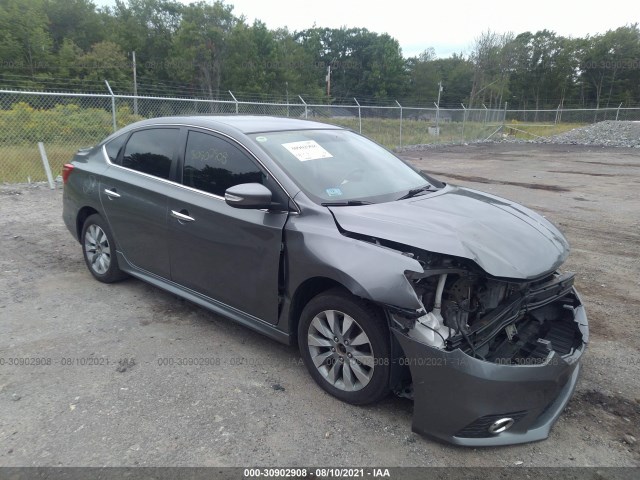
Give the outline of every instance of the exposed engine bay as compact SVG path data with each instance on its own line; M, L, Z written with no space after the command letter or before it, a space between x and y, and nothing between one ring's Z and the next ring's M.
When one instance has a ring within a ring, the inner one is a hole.
M544 362L553 350L560 355L568 355L581 346L582 338L579 328L574 321L573 308L579 304L573 293L574 274L556 272L534 281L519 281L491 278L467 260L420 252L404 253L418 260L425 270L424 274L407 274L425 310L411 316L406 312L393 313L392 318L410 337L420 342L439 349L450 351L458 348L473 357L491 362L507 364L534 364Z

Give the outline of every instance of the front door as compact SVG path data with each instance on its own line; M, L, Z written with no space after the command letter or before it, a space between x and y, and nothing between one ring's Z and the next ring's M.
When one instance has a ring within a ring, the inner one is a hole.
M171 277L173 281L224 304L273 324L278 322L279 279L282 233L288 215L286 211L241 210L228 206L224 200L224 191L231 186L243 183L263 183L273 191L277 188L265 173L243 148L226 138L202 131L190 130L188 135L182 163L182 184L190 188L175 187L169 199L168 220L170 240ZM285 195L280 191L274 191L275 200Z

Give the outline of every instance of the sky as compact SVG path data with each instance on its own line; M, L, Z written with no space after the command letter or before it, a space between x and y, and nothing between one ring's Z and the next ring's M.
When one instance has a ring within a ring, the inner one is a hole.
M244 15L251 24L255 18L262 21L271 29L287 26L293 32L316 26L332 28L349 27L362 27L378 33L386 33L398 40L405 57L415 56L430 47L434 48L438 57L447 57L454 53L469 53L475 38L488 29L498 33L535 31L547 29L564 36L580 37L600 33L631 23L640 23L640 6L636 0L610 0L594 2L569 0L536 0L528 2L521 0L498 1L456 0L451 3L446 2L406 0L385 1L365 0L321 0L308 2L300 0L225 0L226 4L234 5L235 16ZM97 4L111 4L113 0L96 0ZM179 0L186 4L190 0Z

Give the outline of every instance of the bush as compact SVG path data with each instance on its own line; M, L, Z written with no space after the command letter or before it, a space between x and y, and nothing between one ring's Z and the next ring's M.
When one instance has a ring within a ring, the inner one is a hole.
M36 109L23 102L12 104L10 109L0 111L0 142L6 145L13 145L34 144L40 141L47 143L63 143L80 146L97 143L113 131L111 112L97 108L82 108L76 104L59 104L49 109ZM143 118L131 113L129 107L125 105L117 109L116 118L119 126L123 126Z

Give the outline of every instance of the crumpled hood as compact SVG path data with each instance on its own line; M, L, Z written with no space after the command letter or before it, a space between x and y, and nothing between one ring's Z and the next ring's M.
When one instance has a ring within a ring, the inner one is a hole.
M438 192L406 200L370 205L347 207L330 207L331 211L340 227L347 231L400 243L431 252L467 258L477 263L484 271L493 276L520 279L532 279L553 271L563 263L569 252L568 242L555 226L538 214L520 205L486 193L460 187L448 186Z

